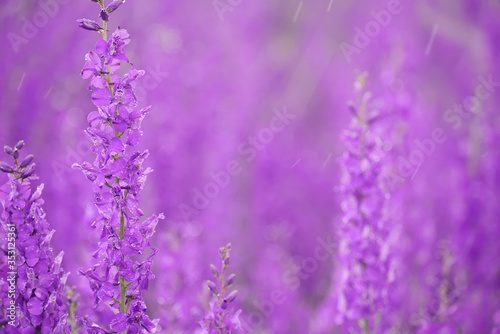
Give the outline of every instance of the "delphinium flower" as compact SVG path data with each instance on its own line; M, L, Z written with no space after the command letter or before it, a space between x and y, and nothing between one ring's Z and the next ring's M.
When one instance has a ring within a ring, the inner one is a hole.
M147 314L142 292L148 289L149 280L154 277L151 270L153 259L159 251L151 246L149 239L155 231L156 225L163 215L154 215L141 221L143 213L139 207L139 196L150 170L142 165L149 154L149 151L139 152L134 149L142 134L140 128L143 119L150 107L138 110L136 97L134 93L136 81L145 72L136 70L126 56L124 47L130 43L130 37L126 30L118 28L109 37L107 29L109 15L124 2L115 0L105 7L103 0L95 1L100 7L100 16L103 21L103 27L90 20L79 20L80 26L88 30L101 32L103 38L96 43L95 51L91 51L85 56L86 62L81 74L84 79L90 79L90 88L92 92L92 101L97 109L88 115L89 126L86 131L93 143L92 152L97 156L93 163L86 162L77 166L92 183L98 215L92 226L100 232L100 241L94 255L96 262L92 268L81 273L88 278L95 297L95 308L107 304L115 314L109 322L110 329L115 332L140 333L155 333L157 321L150 320ZM96 324L89 318L82 319L90 333L100 333L107 330ZM120 76L116 73L123 61L131 65L126 75Z
M237 290L230 291L230 287L234 284L235 274L231 274L226 277L226 271L230 262L230 254L231 244L227 244L225 247L220 247L219 252L222 260L222 264L220 272L214 265L210 265L211 271L215 278L215 281L208 280L207 285L213 297L210 303L210 309L200 323L203 329L205 334L234 334L245 333L240 323L239 316L241 310L236 311L230 306L238 294Z
M387 303L388 288L392 277L389 237L390 233L389 222L384 213L386 193L383 181L384 157L380 135L376 126L380 116L377 111L370 103L370 93L364 91L365 75L359 75L355 85L359 98L358 103L350 107L354 117L343 137L347 148L342 159L343 174L341 188L344 198L342 202L344 217L339 229L339 283L337 299L338 321L344 330L357 333L375 333L382 332L380 321Z
M42 198L43 183L32 192L32 182L37 179L32 154L20 159L20 150L24 145L24 141L19 141L14 148L5 146L4 151L13 158L13 165L0 161L0 171L8 174L9 180L0 189L0 217L2 240L1 250L4 256L0 269L0 303L2 307L0 313L0 333L70 333L71 327L68 322L68 312L67 299L65 295L65 285L68 275L61 267L63 252L54 257L53 251L51 247L51 239L55 231L50 229L42 206L44 202Z

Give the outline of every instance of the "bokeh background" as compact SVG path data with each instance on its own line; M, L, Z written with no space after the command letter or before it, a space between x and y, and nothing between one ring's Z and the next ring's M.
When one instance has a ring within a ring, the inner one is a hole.
M355 97L353 86L357 71L368 71L367 86L388 116L394 140L386 143L388 151L405 160L436 128L445 131L446 139L394 189L390 200L399 233L399 287L395 289L393 321L402 334L446 325L450 333L489 333L495 325L495 312L500 309L499 204L500 174L498 142L500 134L500 83L474 112L465 113L458 126L443 117L447 111L473 94L482 77L500 82L500 2L493 0L398 1L400 10L365 45L346 57L341 45L355 46L356 28L362 29L393 1L296 0L240 1L233 0L143 1L129 0L112 15L111 28L119 26L128 30L132 39L127 52L135 67L148 73L138 81L139 104L154 106L145 120L140 148L151 150L147 165L152 168L141 202L146 215L163 212L167 218L159 224L152 243L162 250L154 265L156 277L146 297L152 318L160 318L164 333L194 333L206 310L209 295L203 282L210 278L209 263L218 263L218 247L232 242L231 269L237 274L238 306L243 310L241 318L256 333L330 333L334 326L320 314L331 301L336 261L335 254L305 271L303 265L320 244L318 238L333 240L342 218L339 163L344 147L339 135L352 118L346 106ZM89 266L97 234L89 227L95 214L89 182L70 165L93 160L89 140L84 134L87 114L93 109L87 82L79 78L85 55L100 36L76 27L78 18L97 19L96 6L87 0L1 0L0 11L0 144L13 145L22 138L35 157L40 181L44 183L45 212L56 233L53 239L54 250L66 252L63 265L71 273L69 281L79 289L82 315L92 312L92 300L87 282L75 271ZM443 275L444 252L452 268L445 272L456 293L445 318L436 317L432 310ZM242 170L197 209L193 201L232 160L238 161ZM290 118L281 131L269 132L270 120L280 113ZM269 303L275 290L283 293L283 303ZM252 137L260 142L250 151Z

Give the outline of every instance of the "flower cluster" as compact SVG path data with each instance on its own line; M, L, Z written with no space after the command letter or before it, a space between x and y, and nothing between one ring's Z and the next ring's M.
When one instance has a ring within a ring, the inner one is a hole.
M67 321L68 314L65 293L65 286L68 273L64 273L61 267L63 252L59 253L55 258L51 246L51 239L55 231L50 229L42 207L44 202L41 197L43 184L32 192L32 181L37 179L34 173L33 155L28 155L20 161L20 151L25 142L21 141L12 148L5 145L4 151L14 159L14 164L10 165L4 162L0 162L0 171L7 173L10 180L0 188L0 220L2 240L9 241L1 249L8 261L2 261L0 269L0 328L2 333L70 333L70 327Z
M93 143L92 151L96 156L95 162L76 165L92 183L98 216L92 226L101 232L98 248L93 255L97 262L92 268L82 273L88 278L95 297L95 308L104 303L114 309L116 313L110 324L110 330L117 332L139 333L155 331L157 321L150 320L146 313L146 306L142 296L142 291L147 290L149 281L154 277L151 270L153 260L158 251L152 247L149 241L159 220L163 219L163 215L154 215L140 222L143 214L139 206L140 193L151 169L142 167L149 151L139 152L134 149L142 134L140 129L142 120L150 108L138 109L134 90L137 78L143 75L144 71L135 70L126 55L124 47L131 42L127 31L119 28L107 38L107 28L108 14L114 11L124 1L114 1L105 8L103 1L93 1L101 5L101 17L104 21L104 28L88 29L101 32L104 39L97 41L95 51L88 52L81 76L85 79L90 79L90 88L92 92L92 101L97 109L88 115L89 126L86 131ZM87 319L82 319L91 333L99 333L104 331ZM122 76L116 74L122 62L130 64L131 68ZM85 28L96 23L89 20L80 20L80 24L86 23Z
M388 285L391 279L391 269L388 221L384 215L384 208L386 197L382 180L384 153L381 147L381 142L374 125L379 117L377 110L371 108L369 103L370 93L363 91L365 78L360 74L355 86L360 97L357 105L350 106L355 118L344 134L344 139L347 149L342 159L343 173L341 189L344 195L342 205L344 216L339 230L340 284L341 288L337 300L337 309L340 315L338 320L347 330L357 332L360 327L366 333L380 332L378 325L387 300Z
M229 288L233 285L235 278L235 274L230 274L226 280L225 273L230 262L230 255L231 243L224 247L220 247L219 251L222 261L222 267L220 271L213 265L209 266L215 278L215 282L211 280L207 281L207 285L214 299L210 303L210 309L200 323L205 334L234 334L245 333L240 323L239 316L241 310L235 311L229 307L238 294L237 289L229 292Z

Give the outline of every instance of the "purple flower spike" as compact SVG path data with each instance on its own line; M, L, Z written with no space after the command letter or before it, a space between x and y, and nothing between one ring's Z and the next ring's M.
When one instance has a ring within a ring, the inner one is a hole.
M14 319L6 318L6 313L0 313L0 328L6 328L2 325L8 324L9 333L52 333L61 334L71 332L71 326L67 323L68 313L67 304L68 300L65 295L67 274L61 269L62 253L55 257L49 242L55 230L50 230L42 207L43 201L41 197L43 184L33 191L31 182L36 179L34 171L33 155L28 155L19 163L19 151L24 147L24 142L20 141L13 150L9 149L4 150L14 159L13 167L0 161L0 171L9 173L9 181L0 188L0 222L0 239L9 241L9 248L6 242L0 246L2 252L5 256L5 260L0 268L0 303L5 310L13 306L18 317ZM13 292L9 290L13 284L17 287Z
M92 150L97 156L93 163L86 162L73 167L81 170L92 183L98 215L93 227L99 229L101 239L94 255L96 261L91 269L79 272L88 279L95 298L95 307L111 307L115 315L106 331L87 320L82 322L90 333L118 332L137 333L155 333L157 321L150 320L146 313L146 305L141 294L148 289L150 279L154 277L151 270L153 260L159 251L149 243L158 221L164 218L162 214L143 219L143 213L139 205L140 194L150 170L143 165L149 151L139 152L133 148L139 144L141 123L149 108L137 109L137 99L135 93L136 80L145 73L131 67L121 78L117 73L122 61L128 62L124 47L130 43L130 37L126 30L118 28L110 36L103 30L103 40L96 41L95 51L90 51L85 58L86 62L81 73L82 78L90 79L91 99L97 110L90 113L88 117L89 125L86 132L94 144ZM118 8L124 1L114 1L104 10L102 1L100 16L107 28L109 14Z

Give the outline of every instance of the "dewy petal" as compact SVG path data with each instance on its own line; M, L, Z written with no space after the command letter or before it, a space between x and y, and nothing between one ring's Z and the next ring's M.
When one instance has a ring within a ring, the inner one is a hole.
M120 65L120 60L118 59L113 58L111 62L109 63L110 69L110 73L114 73L115 72L119 69Z
M120 333L126 331L128 326L127 322L127 318L126 314L122 313L117 313L113 318L113 319L110 324L111 329Z
M92 101L97 107L101 107L106 106L110 104L112 100L112 95L110 91L106 89L96 89L92 94Z
M43 305L42 301L38 298L37 297L33 297L28 301L27 306L28 310L30 314L35 315L41 315L43 312Z
M109 155L113 155L118 154L122 152L124 148L124 146L121 140L120 139L115 137L116 138L112 138L108 149L108 153Z
M96 52L101 55L107 54L109 46L107 41L103 40L100 40L96 42Z
M107 80L100 75L97 74L93 76L91 80L91 85L97 88L106 89L109 87Z
M141 131L135 129L130 131L128 136L127 139L127 145L134 147L135 146L139 143L141 136Z
M89 60L85 63L84 67L81 72L81 76L83 79L87 79L89 78L96 72L95 65L94 61L90 60Z

